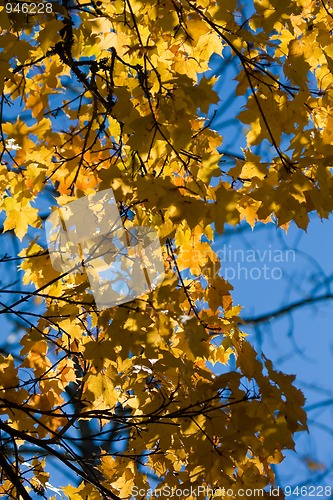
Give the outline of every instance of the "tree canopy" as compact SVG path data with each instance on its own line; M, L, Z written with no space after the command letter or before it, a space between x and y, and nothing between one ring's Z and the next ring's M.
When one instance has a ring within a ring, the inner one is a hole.
M35 496L92 499L130 499L134 489L147 492L151 486L186 489L206 488L187 498L203 498L224 488L231 499L241 498L243 488L265 488L274 484L274 465L282 462L284 449L294 449L294 433L307 430L304 395L294 384L295 376L282 373L263 355L259 356L249 341L240 317L241 307L232 302L232 286L226 281L213 243L228 225L272 223L287 230L291 220L306 231L311 211L326 219L333 209L332 145L333 9L323 0L257 0L247 3L245 20L243 6L234 0L216 2L212 0L65 0L45 3L6 2L0 11L1 173L2 242L17 254L1 253L1 314L16 324L21 350L0 353L1 495L29 500ZM45 238L44 220L58 207L112 188L126 232L141 225L155 230L161 242L165 277L159 285L132 301L101 310L96 306L84 264L61 272L52 266ZM232 58L238 68L236 94L245 100L238 118L245 128L247 145L227 168L220 148L223 139L214 129L214 114L208 119L209 108L220 100L214 88L219 76L207 77L212 54ZM48 474L50 463L66 471L68 481L57 493ZM10 265L20 270L13 283L7 274ZM216 363L224 365L220 376L213 372ZM261 155L252 150L260 144Z

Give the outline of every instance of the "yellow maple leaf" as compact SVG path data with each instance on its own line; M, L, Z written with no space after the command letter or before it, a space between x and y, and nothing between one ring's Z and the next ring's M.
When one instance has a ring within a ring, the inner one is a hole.
M12 228L17 236L21 241L26 234L28 230L29 225L36 227L39 221L38 214L38 209L31 207L30 203L27 199L23 198L19 201L12 197L7 197L4 201L4 205L7 215L6 219L4 223L4 231L12 230Z

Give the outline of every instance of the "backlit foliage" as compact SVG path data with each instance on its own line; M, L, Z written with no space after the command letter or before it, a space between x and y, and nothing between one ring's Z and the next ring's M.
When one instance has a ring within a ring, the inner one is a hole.
M332 210L333 114L333 10L326 0L255 0L245 21L235 0L118 0L80 1L52 2L52 12L28 14L0 7L0 89L2 93L0 138L2 142L0 177L4 235L12 231L21 242L17 263L23 277L23 292L15 295L4 271L10 256L2 254L2 287L8 291L0 312L25 324L20 356L0 355L1 494L13 498L31 499L35 493L51 498L48 462L67 468L68 484L61 493L71 499L130 498L133 485L148 490L152 474L160 486L189 488L199 486L231 489L236 500L240 488L264 488L275 480L272 465L281 462L284 449L294 449L293 433L307 428L303 394L293 385L294 377L275 370L268 359L258 356L240 327L240 307L232 302L231 291L212 247L215 234L222 234L226 224L273 222L286 229L291 221L306 230L312 210L326 218ZM100 312L96 309L85 273L58 273L51 267L42 227L46 209L112 187L126 228L139 224L156 228L163 246L166 278L160 287L132 302ZM237 93L246 102L239 116L247 131L244 159L237 159L230 171L223 171L223 156L217 151L223 140L203 114L219 99L213 88L216 78L197 77L208 69L211 55L230 53L239 66ZM263 157L253 153L253 147L262 144ZM222 364L221 375L214 375L214 364ZM14 109L15 120L5 118ZM234 371L228 364L236 360Z

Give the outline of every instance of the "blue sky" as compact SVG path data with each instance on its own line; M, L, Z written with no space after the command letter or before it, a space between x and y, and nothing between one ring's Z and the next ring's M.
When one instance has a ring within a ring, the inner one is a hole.
M235 303L243 306L241 317L256 318L308 297L326 295L328 285L315 290L318 283L323 283L325 277L333 279L333 261L331 257L333 240L332 229L332 220L321 221L317 218L312 218L307 233L292 225L288 234L271 224L263 228L259 226L255 229L220 237L215 246L219 251L227 248L226 256L230 258L222 264L222 271L227 268L235 270L235 278L229 280L234 287L233 296ZM326 431L333 428L333 406L332 369L333 341L331 334L333 319L332 301L326 300L294 310L291 314L286 314L254 327L244 326L243 330L249 334L248 340L253 343L258 350L274 361L275 368L288 373L297 375L296 384L305 394L307 407L332 400L331 405L324 405L310 411L310 434L297 435L297 452L305 460L301 461L292 453L288 453L286 459L277 469L281 484L302 484L309 479L310 472L306 466L306 458L311 458L319 461L329 468L333 465L332 456L333 436ZM255 262L243 262L250 254L250 249L259 253ZM279 273L275 272L275 276L281 275L281 279L273 279L270 271L277 268L281 269ZM286 252L291 249L295 251L294 257L286 261ZM284 262L274 262L273 254L285 257ZM325 479L325 485L333 476L332 471ZM265 265L268 269L265 280L262 269ZM263 279L256 279L261 269ZM249 272L238 272L240 266ZM234 255L240 259L233 259Z
M286 305L312 297L333 293L333 261L332 257L333 235L333 219L321 220L313 213L306 233L292 223L287 233L273 224L257 224L254 229L244 223L242 230L229 228L225 234L218 238L214 246L223 258L221 274L226 276L234 287L233 296L234 302L243 306L242 318L254 318L278 310ZM296 435L297 453L288 452L285 461L276 468L279 484L284 485L304 485L310 479L312 483L321 485L332 484L333 474L333 399L332 374L333 340L331 332L333 321L333 300L324 300L300 308L255 327L247 326L243 328L249 335L248 339L254 344L256 348L274 361L276 369L296 375L296 384L305 394L309 411L309 434ZM217 108L217 113L212 125L224 138L220 151L242 156L242 148L246 145L245 135L247 131L240 123L237 116L245 102L243 97L233 98L236 83L232 80L237 72L236 64L228 62L225 66L221 77L215 87L220 96L220 103L210 109L209 116ZM223 61L220 56L213 56L211 63L212 71L208 74L220 73ZM325 470L311 471L306 465L308 457L324 464ZM225 168L222 163L220 167L226 170L232 161L226 157ZM224 54L227 60L229 56L228 49ZM255 153L267 154L264 149Z

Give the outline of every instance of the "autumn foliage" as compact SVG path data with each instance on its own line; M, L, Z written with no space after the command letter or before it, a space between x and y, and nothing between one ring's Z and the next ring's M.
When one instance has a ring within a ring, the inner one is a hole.
M52 3L51 12L29 13L0 6L0 89L2 93L1 155L0 176L3 238L15 238L19 255L1 254L1 288L7 290L0 314L19 322L20 352L0 355L1 494L11 498L59 498L51 488L50 463L66 471L68 484L62 484L61 494L68 499L129 499L134 486L149 491L152 477L157 485L186 488L201 486L229 489L236 500L241 488L264 488L275 481L272 465L282 461L284 449L294 449L294 433L307 429L303 393L293 385L294 376L281 373L251 346L240 319L241 307L232 303L232 286L223 279L223 270L212 247L216 235L222 235L226 225L236 226L244 220L253 227L258 220L287 228L291 221L306 230L310 211L327 218L333 207L333 113L332 87L333 83L333 11L325 0L255 0L245 21L237 1L189 0L64 0ZM59 273L51 267L42 223L53 208L107 188L113 188L126 230L136 225L156 228L163 248L165 279L159 287L131 302L98 312L84 271ZM219 102L213 87L218 77L205 78L212 54L230 54L239 66L236 94L244 98L244 108L238 117L245 127L247 144L243 159L236 159L232 168L224 170L223 156L218 149L223 140L206 117L210 105ZM14 259L23 280L19 292L6 277L6 265ZM254 154L253 147L262 144L263 155ZM231 359L237 360L234 371L229 364ZM13 109L16 119L5 118Z

